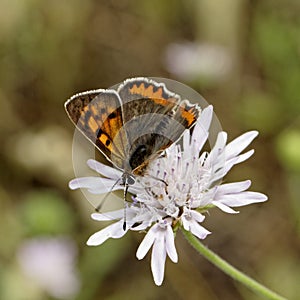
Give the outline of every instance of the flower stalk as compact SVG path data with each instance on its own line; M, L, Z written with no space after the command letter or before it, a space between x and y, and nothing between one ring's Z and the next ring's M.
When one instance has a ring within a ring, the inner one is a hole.
M186 231L185 229L181 228L182 231L185 237L188 241L197 251L199 253L203 256L209 261L228 275L237 281L243 284L247 287L252 290L257 294L271 300L287 300L287 299L277 294L248 276L243 273L231 265L219 256L205 246L203 244L200 240L193 235L190 231Z

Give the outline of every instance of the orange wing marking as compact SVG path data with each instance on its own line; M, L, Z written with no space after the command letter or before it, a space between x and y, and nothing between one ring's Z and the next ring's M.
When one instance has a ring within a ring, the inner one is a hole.
M92 117L90 117L88 121L88 123L89 127L93 130L92 131L96 133L98 129L98 125L94 118Z
M112 151L112 145L111 141L106 134L102 133L101 135L100 133L99 140L109 151Z
M190 126L194 123L196 118L194 112L193 114L194 107L193 107L188 110L184 109L186 108L180 107L181 115L187 122L188 124L188 126Z
M132 88L130 89L129 90L131 94L135 94L140 95L144 97L149 98L154 101L158 104L164 106L168 105L170 102L174 102L175 98L173 98L167 99L163 98L163 88L161 87L159 87L155 93L153 90L153 85L149 85L146 89L144 83L141 83L138 87L137 84L134 84ZM172 100L172 101L169 100L173 99Z

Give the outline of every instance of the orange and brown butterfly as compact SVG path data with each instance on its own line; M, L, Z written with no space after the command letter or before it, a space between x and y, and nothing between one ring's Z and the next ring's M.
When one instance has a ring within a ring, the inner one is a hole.
M106 157L114 166L123 172L123 182L125 186L134 182L134 177L138 175L144 175L150 161L158 157L163 151L180 138L184 131L194 125L200 113L200 108L186 100L181 100L180 96L169 91L163 83L159 83L151 79L140 77L125 80L116 90L110 89L101 89L82 92L71 97L65 104L66 112L75 125Z

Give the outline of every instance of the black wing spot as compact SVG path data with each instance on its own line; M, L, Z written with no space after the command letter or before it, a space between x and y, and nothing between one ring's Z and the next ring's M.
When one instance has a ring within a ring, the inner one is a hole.
M116 118L117 114L114 112L113 112L109 114L108 117L109 119L113 119Z
M87 110L84 115L85 121L87 124L89 120L92 115L90 111L88 110Z
M98 129L97 132L96 137L97 135L97 139L101 138L100 137L103 133L104 132L100 129Z

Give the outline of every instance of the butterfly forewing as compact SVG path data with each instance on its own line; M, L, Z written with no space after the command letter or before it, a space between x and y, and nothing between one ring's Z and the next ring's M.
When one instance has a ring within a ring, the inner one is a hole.
M124 131L120 132L119 131L122 127L123 123L121 109L121 101L115 90L97 90L95 91L89 91L75 95L68 100L65 105L66 110L69 116L79 130L114 164L119 168L123 169L123 164L125 157L125 146L127 138Z

